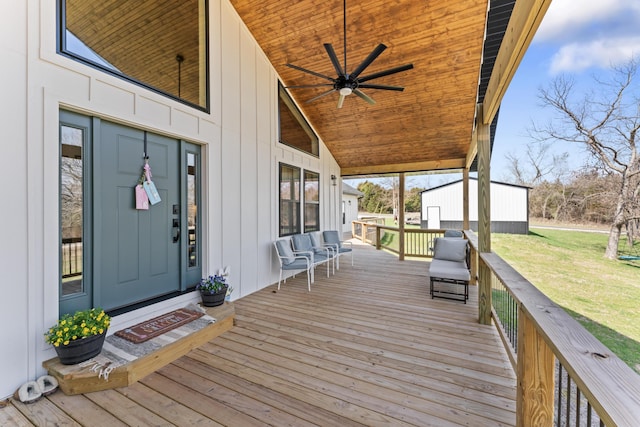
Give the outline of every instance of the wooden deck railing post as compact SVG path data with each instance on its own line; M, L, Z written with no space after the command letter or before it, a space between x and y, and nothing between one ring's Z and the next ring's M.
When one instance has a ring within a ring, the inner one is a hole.
M478 156L478 249L480 253L487 253L491 252L490 178L490 162L491 156L490 133L489 125L485 124L481 121L483 105L478 103L477 117L478 117L476 132L477 132ZM479 323L489 325L491 324L491 310L492 306L491 281L491 273L488 266L483 262L479 262L479 296L478 300L479 308Z
M404 260L405 256L405 202L404 197L405 177L405 173L399 173L399 194L398 215L399 237L399 260Z
M519 314L517 354L517 384L516 427L532 426L549 427L553 425L555 357L551 349L545 342L543 337L538 331L534 323L520 305L518 309Z
M381 231L380 227L376 226L376 240L375 245L377 250L380 250L381 248Z

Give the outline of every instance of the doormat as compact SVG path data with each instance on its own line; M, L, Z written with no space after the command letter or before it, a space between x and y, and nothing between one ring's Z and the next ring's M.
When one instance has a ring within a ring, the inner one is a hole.
M134 343L141 343L172 330L180 326L190 322L204 315L204 313L192 310L184 309L178 309L173 311L146 321L125 329L115 332L115 335Z

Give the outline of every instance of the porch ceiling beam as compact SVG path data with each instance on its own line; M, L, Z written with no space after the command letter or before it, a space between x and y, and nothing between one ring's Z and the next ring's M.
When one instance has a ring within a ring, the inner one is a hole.
M461 169L465 168L466 158L460 158L458 159L453 159L433 161L391 164L365 167L342 167L340 172L341 176L355 176L360 175L410 172L429 171L440 170Z
M517 0L515 4L492 71L483 103L484 105L482 121L487 125L491 123L498 109L502 99L518 67L540 24L552 0Z
M474 126L472 133L471 140L469 148L465 162L465 168L469 170L476 157L478 147L477 142L478 142L477 135L477 126ZM478 107L476 111L482 111Z

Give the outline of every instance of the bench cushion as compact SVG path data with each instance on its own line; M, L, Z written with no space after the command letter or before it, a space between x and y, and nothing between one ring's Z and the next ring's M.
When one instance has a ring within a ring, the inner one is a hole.
M457 261L439 260L435 259L430 263L429 274L430 278L440 278L463 281L470 281L470 274L464 261Z

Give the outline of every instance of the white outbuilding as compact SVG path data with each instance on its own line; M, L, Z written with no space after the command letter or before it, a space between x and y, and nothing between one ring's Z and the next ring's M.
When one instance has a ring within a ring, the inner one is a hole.
M491 181L490 190L490 201L491 231L498 233L527 234L529 230L528 199L529 187L499 182ZM462 229L463 221L463 181L460 180L426 190L421 193L421 227L432 229ZM476 232L478 228L478 182L476 178L469 178L469 227Z
M350 233L352 230L352 221L358 220L358 199L363 197L363 193L352 186L342 181L342 229L343 233Z

